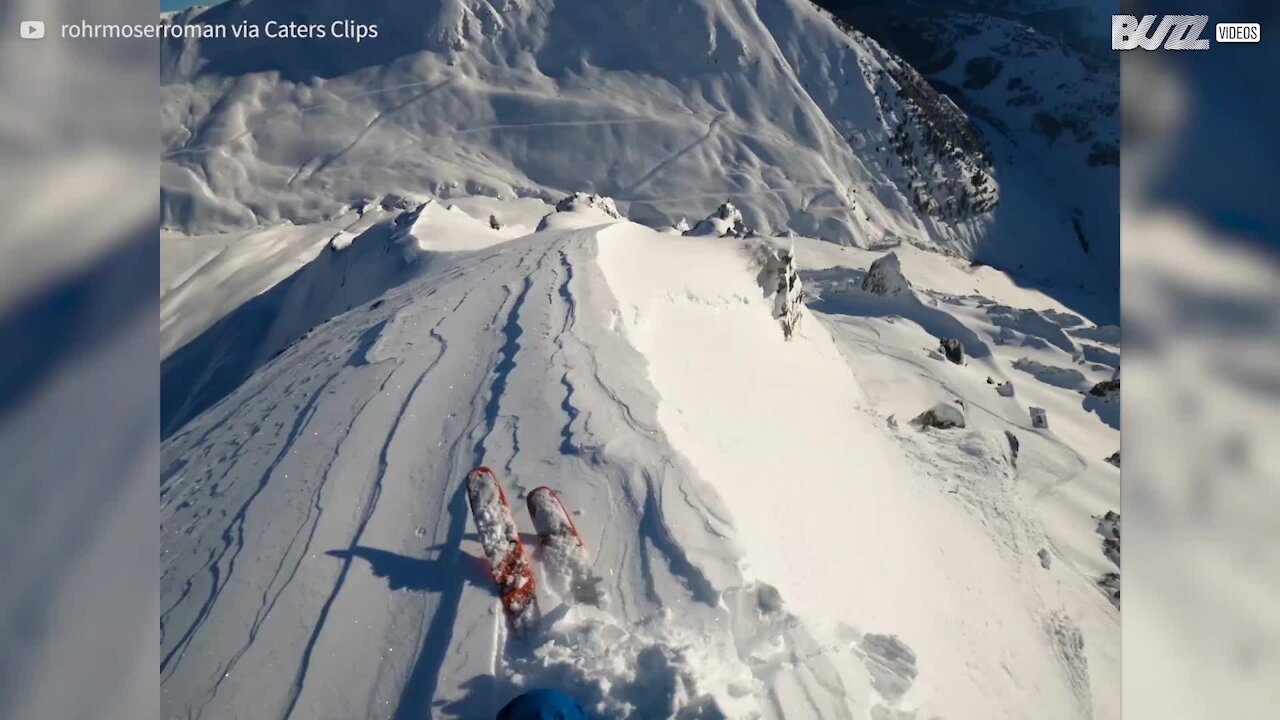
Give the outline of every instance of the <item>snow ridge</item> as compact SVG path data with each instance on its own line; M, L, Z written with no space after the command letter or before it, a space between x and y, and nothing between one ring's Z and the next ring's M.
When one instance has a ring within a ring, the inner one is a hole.
M248 351L238 327L252 328L256 314L236 309L190 341L206 357L260 357L240 381L174 428L163 444L162 673L166 715L376 716L425 712L484 718L523 687L552 686L572 691L598 716L864 717L868 714L960 717L1113 717L1114 609L1097 584L1113 568L1073 488L1082 482L1091 498L1117 470L1103 460L1117 439L1074 391L1023 374L1017 397L1003 397L981 377L1009 378L1022 356L1046 366L1080 355L1048 343L999 346L1003 332L1052 337L1065 326L1098 338L1083 319L1055 310L1037 313L930 289L975 278L941 256L899 248L898 268L916 290L899 299L861 292L864 269L881 256L803 238L688 237L656 232L606 213L603 198L551 213L545 204L477 199L406 205L378 218L343 250L327 249L244 307L289 308L300 289L328 287L328 316L279 323L278 352ZM556 487L590 551L585 570L610 601L557 584L555 553L534 552L543 621L529 636L511 636L474 538L462 481L469 468L482 463L495 469L525 531L524 499L537 485ZM965 400L966 426L919 431L885 423L884 416L957 398ZM965 340L965 365L928 359L942 332ZM1038 297L985 270L978 281L1012 302ZM1030 428L1024 398L1055 413L1050 429ZM174 373L164 391L207 391ZM833 527L848 550L832 570ZM1089 381L1114 373L1081 366ZM1008 434L1022 446L1015 466ZM325 241L331 226L310 229Z

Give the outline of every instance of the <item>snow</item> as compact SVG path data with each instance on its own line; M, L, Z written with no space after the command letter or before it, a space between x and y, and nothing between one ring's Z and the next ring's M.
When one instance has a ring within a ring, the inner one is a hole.
M744 218L740 210L730 202L725 202L712 214L700 222L685 234L692 236L705 236L722 237L728 235L741 236L745 234Z
M966 424L964 410L960 405L951 403L939 403L914 418L912 423L923 428L931 427L940 429L959 428L964 428Z
M554 212L542 231L529 232L550 209L539 201L461 198L373 205L347 248L327 251L332 225L296 225L298 256L279 251L271 260L292 269L316 242L318 255L242 304L308 311L280 321L236 382L216 386L166 373L165 394L204 387L205 407L172 426L163 447L163 714L365 717L427 712L486 718L523 687L552 686L572 692L598 717L669 716L679 712L768 717L855 717L896 712L953 718L1118 717L1118 613L1096 582L1116 568L1103 553L1097 518L1118 507L1118 471L1102 459L1118 447L1118 432L1084 407L1081 394L1033 379L1022 380L1017 399L993 394L987 376L1007 382L1023 356L1047 365L1070 362L1076 346L996 344L1005 327L992 318L1026 311L1062 321L1056 301L950 257L902 248L917 291L907 299L863 294L860 281L816 287L788 340L776 314L777 286L760 282L759 248L794 248L783 268L858 279L880 254L804 239L693 238L654 231L588 206ZM470 466L493 466L525 531L533 528L520 502L539 484L556 487L585 540L590 592L577 592L554 549L527 542L538 573L542 624L526 637L509 633L475 538L462 480ZM252 317L239 308L215 319L190 295L172 297L174 318L206 317L185 358L236 356ZM959 398L969 410L965 428L926 432L885 420ZM965 339L968 365L930 361L939 328ZM191 288L211 288L225 267L207 261L186 271ZM1054 428L1031 432L1025 402L1052 409ZM238 294L288 270L261 266ZM327 302L296 304L307 288L326 289ZM238 236L209 238L212 247L235 247ZM1006 432L1022 438L1016 468ZM1077 366L1094 383L1112 372ZM1023 322L1028 339L1053 328Z
M782 0L765 4L682 0L639 6L629 0L559 0L555 3L494 3L487 0L454 0L409 8L384 0L349 8L320 1L258 0L209 7L198 19L229 24L300 16L317 23L348 19L380 26L377 42L335 45L325 41L266 42L245 40L167 42L162 45L162 212L164 227L190 236L234 232L286 220L309 224L332 220L357 198L417 192L448 199L479 195L555 202L576 190L611 197L626 216L653 226L675 226L685 218L706 218L728 200L746 226L767 234L795 233L847 245L908 244L976 259L1073 293L1080 282L1114 297L1110 257L1102 263L1084 252L1072 224L1074 216L1039 171L1014 164L992 172L973 141L950 149L930 147L931 111L945 114L947 129L974 138L963 113L871 38L843 30L807 0ZM972 192L978 197L972 210L956 211L954 196ZM732 218L715 218L700 229L722 235ZM1088 215L1089 233L1103 222Z
M556 204L555 211L542 218L537 227L538 231L550 229L575 229L607 224L619 219L620 215L612 198L583 193L576 193L563 199Z
M1064 203L1034 168L982 157L965 114L879 45L802 0L506 3L464 0L409 6L376 0L351 11L386 31L375 44L167 42L162 49L164 148L162 163L162 681L165 717L488 717L521 689L550 685L573 693L597 717L775 717L1118 718L1118 567L1099 536L1099 520L1119 508L1117 393L1086 394L1120 368L1113 286L1073 231L1071 208L1092 192L1078 187ZM515 531L536 529L524 509L537 486L555 487L583 538L522 536L536 571L540 620L525 633L511 632L488 569L462 479L480 464L493 468L515 510ZM170 16L230 23L289 14L327 22L337 4L254 0ZM927 409L954 422L944 431L896 422Z
M529 515L540 542L533 555L542 570L543 581L556 597L572 602L580 602L602 607L607 601L607 593L602 589L603 578L593 572L588 552L565 508L552 489L541 487L533 490L527 497Z

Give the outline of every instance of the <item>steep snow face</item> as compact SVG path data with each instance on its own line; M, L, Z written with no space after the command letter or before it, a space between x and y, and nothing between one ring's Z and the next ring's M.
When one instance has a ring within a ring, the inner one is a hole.
M552 201L573 189L611 195L630 218L656 226L704 216L727 198L741 209L746 225L766 233L788 231L864 247L892 240L929 246L1073 285L1091 278L1090 267L1067 216L1032 192L1021 194L995 173L965 115L923 82L915 71L857 32L844 30L805 0L782 0L756 5L717 0L636 3L624 0L561 0L527 3L455 0L404 5L387 0L351 5L256 0L179 13L171 21L231 23L279 18L320 23L345 18L380 26L379 38L361 42L250 40L168 42L162 47L165 143L161 202L166 226L187 233L219 232L286 219L298 223L328 220L383 194L530 196Z
M1025 203L1009 195L1027 192L1043 201L1042 222L1066 226L1073 232L1099 284L1114 289L1119 283L1119 63L1108 46L1109 9L1100 3L1057 0L1011 4L995 1L972 2L959 9L955 3L926 1L906 10L895 3L887 9L875 0L819 0L820 4L848 19L911 62L935 88L956 102L982 130L990 148L994 175L1001 179L1001 203Z
M1043 603L1057 593L1023 574L1035 558L1035 522L1009 505L999 545L1017 558L1010 566L994 546L986 520L969 514L935 483L932 473L949 466L931 459L928 472L900 446L870 402L824 322L803 321L788 343L758 306L757 287L735 267L740 245L707 239L693 246L676 239L625 242L620 229L601 238L601 266L618 300L625 335L645 357L659 400L658 420L674 446L723 497L744 548L743 570L749 578L776 585L790 608L829 638L852 626L871 636L886 632L933 671L892 675L924 715L1014 717L1022 715L1077 717L1092 710L1086 661L1066 644L1041 642L1053 621L1078 634L1070 620L1053 620ZM1009 483L1013 475L1002 445L981 435L961 436L983 482ZM996 678L1015 665L1044 680L1035 691ZM895 697L881 682L881 701ZM952 469L957 483L971 471ZM1096 614L1101 596L1088 598Z
M787 240L786 277L802 276L812 307L788 303L798 322L788 338L777 316L778 286L760 282L762 240L662 234L587 206L565 209L565 225L511 238L498 233L537 223L546 205L473 198L390 210L337 249L329 245L287 278L247 301L288 310L292 296L328 282L327 316L274 313L292 332L254 336L255 310L218 317L189 344L210 359L245 356L245 337L264 337L241 381L222 388L190 383L211 373L165 376L166 401L181 405L196 386L207 404L165 439L162 462L162 684L165 716L339 717L490 716L524 687L549 686L570 691L598 717L779 717L1118 718L1118 612L1094 583L1112 568L1094 518L1118 507L1117 470L1103 459L1117 447L1117 433L1068 390L1020 373L1018 398L1002 398L982 377L1012 377L1017 357L1060 366L1105 332L994 271L905 247L897 255L916 293L888 298L861 293L857 280L878 254L803 238ZM547 571L535 553L544 622L524 638L510 636L475 539L462 479L478 463L495 468L525 532L535 527L522 507L535 486L556 487L587 547L590 593ZM966 429L920 431L891 420L959 397L969 410ZM965 342L966 365L930 360L923 351L945 334ZM1024 400L1053 413L1051 428L1031 429ZM193 289L219 266L176 267ZM988 293L1008 304L951 294L957 287ZM1111 376L1095 363L1080 368L1087 381ZM1066 334L1065 348L1042 340L1054 327ZM1010 431L1022 441L1014 463ZM191 299L171 308L181 319Z

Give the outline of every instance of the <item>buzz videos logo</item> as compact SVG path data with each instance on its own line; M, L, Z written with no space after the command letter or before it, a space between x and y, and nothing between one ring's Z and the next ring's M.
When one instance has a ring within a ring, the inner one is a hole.
M1145 15L1140 18L1133 15L1112 15L1112 50L1123 51L1139 49L1151 51L1161 49L1175 51L1188 50L1199 51L1211 49L1211 40L1203 36L1209 21L1209 15ZM1215 25L1214 38L1219 43L1260 43L1260 25L1256 23L1219 23Z

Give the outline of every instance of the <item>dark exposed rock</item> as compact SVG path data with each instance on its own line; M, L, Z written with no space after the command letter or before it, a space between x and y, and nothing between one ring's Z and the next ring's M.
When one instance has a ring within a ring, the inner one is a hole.
M964 356L963 346L960 340L952 338L945 338L940 341L940 350L946 358L946 359L955 364L959 365L963 364Z
M1099 382L1088 391L1091 396L1106 398L1118 394L1120 388L1120 379L1117 377L1110 380Z
M861 287L864 292L884 296L893 296L910 292L912 286L903 274L900 261L896 253L890 252L874 261L863 278Z
M1113 572L1109 572L1097 579L1096 583L1116 608L1120 610L1120 577L1119 573Z
M1004 433L1008 441L1010 448L1012 465L1016 466L1020 450L1020 441L1014 433L1008 430Z
M1114 511L1109 511L1100 518L1097 524L1097 532L1103 537L1103 551L1107 558L1118 567L1120 566L1120 527L1121 519L1119 514Z

